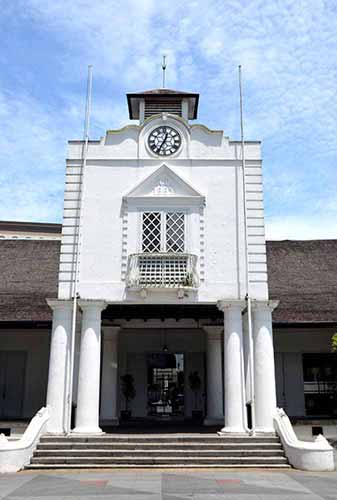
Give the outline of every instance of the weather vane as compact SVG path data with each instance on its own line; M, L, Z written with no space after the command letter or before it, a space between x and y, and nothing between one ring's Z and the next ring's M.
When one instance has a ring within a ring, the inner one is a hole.
M163 82L162 87L165 88L165 84L166 70L166 55L163 55L162 64L162 69L163 73L162 78L163 76Z

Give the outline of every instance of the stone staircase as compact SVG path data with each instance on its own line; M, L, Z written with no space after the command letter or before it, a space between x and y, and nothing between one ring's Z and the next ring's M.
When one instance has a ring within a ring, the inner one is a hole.
M278 437L274 436L248 437L220 437L215 434L191 435L158 435L104 434L96 437L90 436L60 436L46 435L42 436L30 464L26 468L30 469L103 468L214 468L254 467L275 468L288 468L289 465Z

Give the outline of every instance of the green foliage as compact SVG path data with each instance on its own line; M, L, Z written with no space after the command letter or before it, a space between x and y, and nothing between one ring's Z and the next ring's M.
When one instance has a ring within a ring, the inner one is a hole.
M188 287L192 287L193 285L193 274L190 272L188 272L185 277L183 281L182 280L182 285Z
M337 354L337 333L336 333L332 336L331 341L331 348L332 352L336 352Z

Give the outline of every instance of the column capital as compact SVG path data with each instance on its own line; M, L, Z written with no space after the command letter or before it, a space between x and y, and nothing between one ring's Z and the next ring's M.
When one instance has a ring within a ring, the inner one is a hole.
M223 326L209 325L203 325L202 329L203 328L207 335L208 340L220 340L223 330Z
M278 300L252 300L252 309L254 312L259 311L266 311L271 312L276 308L278 307L280 301Z
M79 307L83 310L81 311L93 309L100 312L104 310L107 307L108 303L102 300L90 300L82 299L78 301L78 303Z
M238 309L242 312L245 308L246 304L245 300L237 300L233 299L235 300L221 300L217 301L217 305L218 309L224 312L229 310L232 309Z
M49 306L53 311L57 310L61 310L63 309L67 310L72 310L73 304L73 300L61 300L53 298L46 298L46 301Z
M101 329L107 340L110 338L115 336L118 335L121 329L121 327L119 326L102 326Z

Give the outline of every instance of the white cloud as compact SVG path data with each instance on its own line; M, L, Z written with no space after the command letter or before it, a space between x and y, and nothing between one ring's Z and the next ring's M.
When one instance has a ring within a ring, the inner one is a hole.
M64 138L69 130L65 125L69 122L64 115L56 114L47 105L44 109L39 102L27 95L23 95L0 92L0 123L7 123L0 135L0 150L2 154L2 167L0 175L0 219L35 220L46 220L53 221L60 218L62 208L65 148L65 142Z
M337 231L337 214L333 215L326 215L323 217L320 215L300 215L280 216L270 217L266 219L266 236L267 240L283 240L287 239L298 240L323 239L336 239Z
M13 193L7 210L12 214L19 206L20 190L29 178L34 179L37 194L20 213L32 217L36 203L59 207L58 203L52 201L52 190L44 179L60 168L63 172L66 139L82 136L85 70L88 62L94 65L94 92L92 122L92 133L101 136L106 128L117 128L128 121L124 92L161 86L161 55L168 54L167 86L201 92L200 114L211 127L224 128L226 134L237 138L239 131L237 64L243 64L246 138L264 139L264 150L270 163L265 163L267 215L273 215L274 227L282 234L312 230L317 232L303 207L315 201L315 217L331 217L325 198L333 199L329 186L334 182L337 145L336 84L337 20L334 3L321 0L285 0L279 2L264 0L185 0L163 0L159 3L152 0L103 0L96 2L85 0L19 0L7 4L3 15L26 24L32 32L41 33L56 45L45 48L46 56L51 49L57 69L58 95L61 105L52 107L43 96L33 99L23 89L0 97L0 123L5 124L0 132L0 146L10 159L11 168L16 177L15 183L8 172L5 180ZM15 57L4 54L2 68L6 67L8 72L15 71ZM62 191L61 174L53 178L57 193ZM320 234L331 234L330 218L329 223L321 225ZM288 221L289 213L296 212L304 214Z

